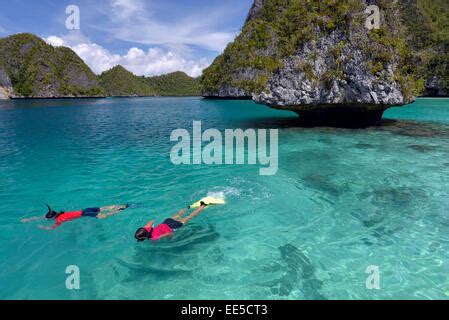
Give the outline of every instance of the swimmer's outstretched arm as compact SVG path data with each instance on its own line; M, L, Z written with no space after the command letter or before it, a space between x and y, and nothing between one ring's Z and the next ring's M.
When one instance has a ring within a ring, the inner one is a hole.
M22 223L26 223L36 221L45 219L44 217L40 216L41 217L37 217L25 218L21 220Z
M195 211L187 217L178 221L182 222L184 224L185 224L192 219L198 215L205 209L207 205L204 204Z

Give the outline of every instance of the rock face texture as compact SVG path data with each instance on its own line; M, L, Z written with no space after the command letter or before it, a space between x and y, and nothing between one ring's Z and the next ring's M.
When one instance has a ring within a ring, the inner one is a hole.
M253 4L248 14L246 21L246 23L259 17L259 15L263 9L263 7L265 4L267 0L254 0Z
M3 74L2 79L9 79L6 86L3 84L4 91L9 91L9 97L14 98L51 98L74 97L91 97L104 96L105 92L98 82L96 76L82 60L70 49L62 47L55 48L49 45L39 38L30 34L19 34L5 38L0 39L0 65L2 65Z
M426 82L424 93L423 95L427 97L449 97L449 89L448 87L442 79L437 76L434 76L429 79ZM448 72L449 74L449 69Z
M244 89L229 85L225 85L221 87L220 87L218 92L207 92L203 93L204 98L209 99L215 99L234 100L232 99L239 100L251 100L252 98L252 93Z
M275 108L295 111L306 124L339 126L362 127L380 123L384 111L391 106L400 106L413 102L415 96L424 85L424 81L419 81L410 71L411 52L401 22L401 6L390 1L353 0L310 2L305 0L255 0L242 32L204 73L202 80L205 96L209 98L251 96L255 101ZM366 13L367 5L377 4L381 9L381 28L370 30L365 25L370 12ZM436 88L442 84L434 80Z
M9 77L3 67L0 67L0 99L7 99L11 97L13 89L12 86L11 81Z
M367 38L360 41L359 37L364 31L359 29L360 33L355 32L348 34L338 31L332 32L316 41L305 44L301 51L283 61L283 67L273 73L264 89L259 93L255 93L253 97L256 102L268 105L275 108L289 110L297 112L305 123L313 125L350 126L367 126L380 123L384 111L391 106L401 106L413 101L413 97L406 97L402 90L401 84L394 78L397 71L397 64L393 63L384 65L384 70L377 74L371 73L371 66L365 62L371 57L364 50L362 44L367 42ZM335 50L339 46L339 55L335 56Z

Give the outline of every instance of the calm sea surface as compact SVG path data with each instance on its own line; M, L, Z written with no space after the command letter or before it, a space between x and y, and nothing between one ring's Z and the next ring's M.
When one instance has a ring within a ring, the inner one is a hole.
M308 129L295 127L297 114L273 110L249 101L210 101L197 98L143 98L137 99L0 101L0 299L393 299L449 299L449 99L421 99L411 106L389 110L384 118L402 120L397 122L387 121L385 127L360 130L318 128ZM191 131L193 120L201 120L204 128L279 128L279 170L276 176L260 176L258 165L174 166L170 160L170 135L173 129L184 128ZM176 233L173 239L155 243L136 243L133 237L135 230L151 219L160 221L208 194L226 196L227 205L207 209L190 224ZM40 222L21 224L20 218L46 214L45 202L57 209L69 211L95 206L130 203L130 209L106 220L84 218L66 224L52 232L37 229ZM79 266L81 274L81 290L67 291L65 269L70 265ZM366 268L371 265L378 266L381 274L381 290L366 290Z

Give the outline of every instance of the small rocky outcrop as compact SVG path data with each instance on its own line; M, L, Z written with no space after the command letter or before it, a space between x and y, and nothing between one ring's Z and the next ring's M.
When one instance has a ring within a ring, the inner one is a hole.
M428 97L449 97L449 87L445 84L443 80L437 76L432 77L426 81L425 88L423 95L423 96Z
M301 1L255 0L241 33L204 73L202 80L204 96L210 98L235 98L251 96L255 101L276 108L297 112L306 124L360 127L379 124L384 111L391 106L402 106L414 101L416 96L424 87L423 81L418 79L418 75L410 72L410 64L418 60L411 49L409 39L402 24L404 0L397 2L370 0L352 0L319 2ZM381 29L368 30L365 25L368 15L365 11L368 5L378 5L381 10ZM439 88L444 84L434 80L427 83L428 88Z
M393 61L382 65L382 70L373 73L372 65L366 62L371 60L371 54L364 49L363 45L369 43L369 38L365 35L366 31L361 29L355 29L347 33L337 30L305 44L302 49L292 56L283 60L283 67L275 71L269 79L265 88L260 92L253 95L254 101L279 109L284 109L297 112L306 124L319 125L358 127L380 124L384 110L392 106L402 106L415 100L412 96L407 96L400 82L395 79L395 75L399 72L397 62Z

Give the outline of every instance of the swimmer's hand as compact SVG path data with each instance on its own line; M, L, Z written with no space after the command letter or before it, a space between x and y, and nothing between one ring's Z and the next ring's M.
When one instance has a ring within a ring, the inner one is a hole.
M26 223L35 221L45 219L42 217L34 217L30 218L26 218L21 220L21 223Z
M99 219L106 219L108 216L105 214L98 214L97 217Z

